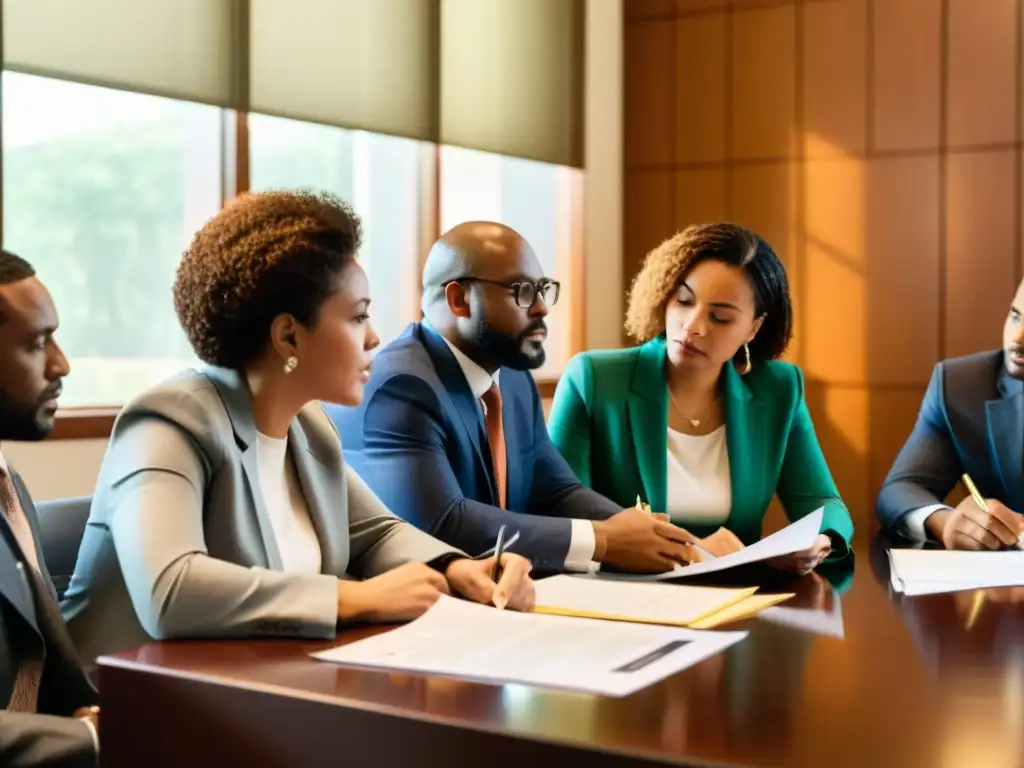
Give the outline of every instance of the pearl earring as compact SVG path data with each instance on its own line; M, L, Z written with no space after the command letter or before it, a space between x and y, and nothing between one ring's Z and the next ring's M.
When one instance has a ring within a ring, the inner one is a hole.
M284 371L287 375L291 373L296 369L298 365L298 360L296 356L292 355L287 358L284 365Z

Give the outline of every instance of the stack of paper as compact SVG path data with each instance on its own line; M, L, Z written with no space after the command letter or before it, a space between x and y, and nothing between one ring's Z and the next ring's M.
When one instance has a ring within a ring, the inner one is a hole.
M567 616L628 622L660 624L705 629L752 615L765 608L791 598L793 594L771 595L755 595L757 587L732 589L709 587L694 587L671 584L600 580L585 577L562 575L539 580L536 585L536 612Z
M744 639L746 632L704 632L660 626L505 611L444 596L426 614L405 626L313 655L317 659L340 664L436 675L501 684L516 683L558 688L614 696L625 696L695 664Z
M911 596L979 589L1012 586L1024 586L1024 550L980 552L913 549L890 549L888 553L890 565L890 581L895 591Z
M773 558L809 549L814 543L821 530L824 508L819 508L799 520L751 545L730 554L687 565L677 565L674 570L657 574L636 574L599 572L595 575L600 578L635 581L662 581L687 578L763 561Z

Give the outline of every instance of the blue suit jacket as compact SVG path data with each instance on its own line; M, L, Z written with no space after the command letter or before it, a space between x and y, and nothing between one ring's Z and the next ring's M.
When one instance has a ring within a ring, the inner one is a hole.
M550 441L536 384L528 372L503 368L499 376L507 460L507 509L500 509L482 412L457 361L443 339L429 327L415 323L377 354L361 406L351 408L327 405L327 412L340 431L346 460L394 513L446 542L474 555L492 548L501 523L521 534L513 550L531 559L537 568L556 569L563 567L571 539L571 519L607 519L621 507L583 486Z
M989 351L940 362L934 369L914 430L898 456L885 481L878 497L878 514L887 531L899 534L902 518L913 510L934 504L941 504L965 472L969 473L983 497L998 499L1015 511L1024 511L1024 384L1010 377L1005 370L1002 351Z

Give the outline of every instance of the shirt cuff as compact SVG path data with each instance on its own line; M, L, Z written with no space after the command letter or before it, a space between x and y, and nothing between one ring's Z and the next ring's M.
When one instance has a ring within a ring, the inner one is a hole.
M100 746L98 734L94 725L90 720L83 718L79 718L79 721L87 727L91 736L95 751L98 757L100 750Z
M910 540L916 543L925 543L931 539L925 527L925 522L934 512L944 509L951 509L945 504L934 504L913 510L905 515L901 522L901 533Z
M461 559L469 559L468 556L458 552L448 552L426 563L426 565L444 575L448 567L455 561Z
M595 572L600 565L593 561L596 545L596 539L592 522L588 520L571 519L572 529L569 550L565 560L564 566L566 570L581 572Z

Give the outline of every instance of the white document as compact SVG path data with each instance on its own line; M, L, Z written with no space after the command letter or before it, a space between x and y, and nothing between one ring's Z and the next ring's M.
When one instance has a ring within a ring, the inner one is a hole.
M914 596L988 588L1015 586L1024 586L1024 552L1018 550L1012 551L977 552L916 549L889 549L888 554L890 565L890 581L895 590L909 596Z
M737 552L685 566L677 565L674 570L657 574L638 574L597 572L595 576L604 579L614 579L636 581L663 581L691 577L753 563L809 549L820 532L824 511L822 507L784 528Z
M542 609L601 618L683 626L739 602L755 592L756 588L732 589L709 587L693 587L671 584L599 580L580 576L559 575L536 581L536 605Z
M650 625L505 611L444 596L418 620L393 630L312 655L318 659L345 665L411 672L501 684L514 683L573 690L610 696L625 696L683 670L723 650L744 638L747 632L709 632Z

